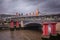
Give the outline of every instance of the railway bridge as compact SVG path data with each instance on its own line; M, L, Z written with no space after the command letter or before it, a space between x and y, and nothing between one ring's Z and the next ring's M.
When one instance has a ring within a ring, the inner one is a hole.
M5 21L9 21L10 25L9 23L11 29L15 29L13 28L16 27L16 29L22 28L27 29L39 30L39 31L43 33L41 34L45 37L49 37L50 34L56 36L57 32L57 28L58 27L58 29L60 32L59 28L60 26L58 26L57 25L59 24L60 25L60 14L56 14L52 15L46 15L34 16L13 16L9 18L8 16ZM54 39L55 39L55 38L54 37Z
M12 20L16 22L17 20L21 25L21 27L25 27L25 25L27 25L31 23L35 23L43 25L41 24L46 23L48 23L49 24L53 22L57 23L60 22L60 15L59 17L60 14L56 14L58 15L46 15L34 16L21 16L13 17L9 20L11 21Z
M18 29L19 25L20 24L22 28L26 28L30 29L30 28L42 30L43 31L43 35L49 35L49 33L52 33L54 36L56 33L56 24L60 22L60 14L55 14L57 15L53 14L55 15L46 15L34 16L19 16L10 18L11 24L14 22L16 22L16 26ZM14 25L9 26L11 27L12 26ZM11 21L12 20L14 21ZM14 27L12 27L12 28L13 28Z

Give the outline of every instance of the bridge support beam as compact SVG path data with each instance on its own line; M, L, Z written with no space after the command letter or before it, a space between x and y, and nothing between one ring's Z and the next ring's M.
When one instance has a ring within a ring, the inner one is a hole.
M21 27L24 27L24 24L22 20L21 23Z
M11 20L10 25L10 30L13 31L14 31L14 24L13 20Z

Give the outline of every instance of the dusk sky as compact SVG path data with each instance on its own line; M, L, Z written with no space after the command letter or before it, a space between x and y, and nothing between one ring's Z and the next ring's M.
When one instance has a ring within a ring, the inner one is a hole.
M0 0L0 14L3 14L1 13L6 14L15 14L17 12L22 13L26 13L35 12L37 8L38 9L40 9L38 10L42 13L40 14L53 14L60 13L60 0Z

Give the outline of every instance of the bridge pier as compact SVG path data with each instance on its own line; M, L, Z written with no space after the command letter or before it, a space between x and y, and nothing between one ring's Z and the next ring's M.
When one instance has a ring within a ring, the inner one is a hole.
M53 40L59 40L57 38L56 27L56 23L51 23L51 32L50 39Z
M43 25L43 29L42 40L49 40L49 36L48 27L48 23L44 23Z
M19 23L20 22L16 21L16 30L19 30L20 28Z
M10 25L10 30L13 31L14 31L14 24L13 20L11 20Z
M60 40L60 23L59 21L56 25L57 35L58 39Z
M51 35L56 36L56 23L51 23Z

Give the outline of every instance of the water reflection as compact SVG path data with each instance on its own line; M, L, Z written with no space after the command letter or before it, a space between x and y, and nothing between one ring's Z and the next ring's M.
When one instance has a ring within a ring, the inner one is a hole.
M0 32L0 40L40 40L41 39L40 35L41 37L41 33L37 31L29 30L18 30L20 31L16 30L12 31L8 30L6 31L4 31Z
M11 35L11 40L14 40L14 31L10 31Z

